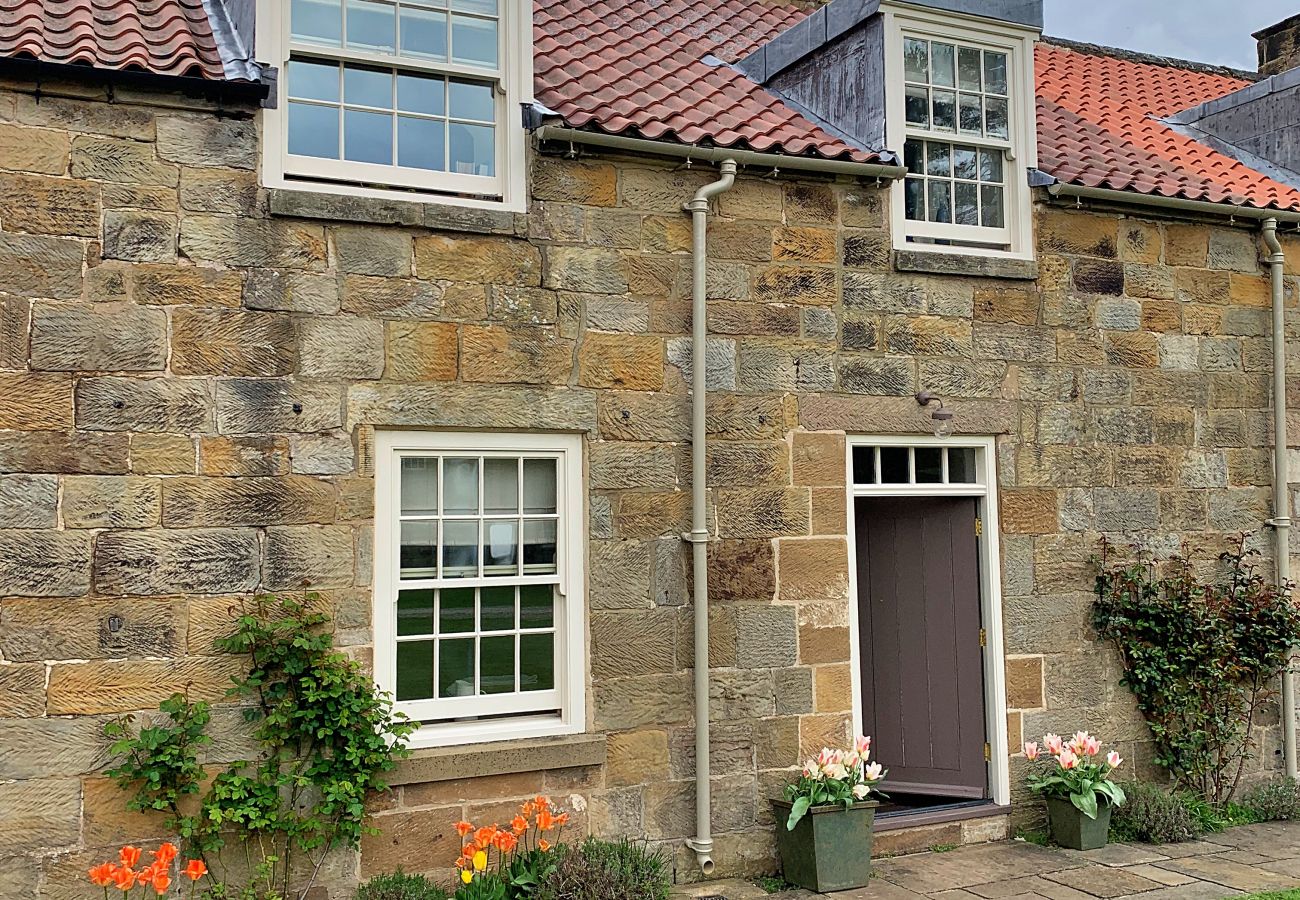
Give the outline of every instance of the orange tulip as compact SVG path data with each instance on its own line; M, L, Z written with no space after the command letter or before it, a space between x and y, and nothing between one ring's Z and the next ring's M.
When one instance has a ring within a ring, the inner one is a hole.
M117 864L110 862L106 862L98 866L91 868L88 873L89 877L93 884L99 887L107 887L113 884L115 872L117 868Z
M489 845L496 831L495 827L485 826L478 829L475 833L475 843L479 849L485 848Z
M549 798L540 795L534 798L533 802L539 810L549 808L550 804Z
M471 842L466 844L462 849L462 856L466 859L471 859L478 848L475 843Z
M151 882L152 887L156 894L160 896L165 894L171 882L170 876L166 870L160 870L155 875Z
M512 830L517 835L519 835L526 831L528 826L528 820L521 815L516 815L511 823Z
M543 851L548 851L551 846L549 842L544 839L540 839L538 845L539 849Z
M176 858L178 851L177 847L173 844L169 842L164 842L155 853L155 860L166 865Z
M125 866L120 866L114 870L113 876L114 886L119 890L125 892L130 891L135 885L136 874L134 870Z
M190 881L196 881L207 873L207 868L204 862L199 859L190 859L182 872L192 880Z
M521 805L521 813L523 817L530 818L532 817L534 810L534 805L530 800Z
M557 827L562 827L568 824L569 820L569 816L567 812L556 816L554 820Z
M550 831L555 825L555 819L548 808L542 807L537 815L537 826L543 831Z
M467 821L460 821L455 824L455 830L459 836L464 837L474 830L472 824Z
M128 845L121 848L119 855L122 865L129 869L138 864L141 853L141 848Z
M158 873L165 870L156 860L154 862L137 873L137 883L142 886L150 884Z

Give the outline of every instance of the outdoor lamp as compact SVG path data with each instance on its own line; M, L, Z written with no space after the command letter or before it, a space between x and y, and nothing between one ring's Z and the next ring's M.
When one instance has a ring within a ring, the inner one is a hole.
M928 391L921 391L915 395L915 399L923 408L932 403L937 403L937 407L930 414L934 434L936 438L947 438L952 434L954 427L954 414L950 409L946 408L941 398Z

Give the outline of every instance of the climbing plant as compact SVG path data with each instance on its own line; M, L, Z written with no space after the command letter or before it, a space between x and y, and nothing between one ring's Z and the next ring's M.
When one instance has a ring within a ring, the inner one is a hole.
M1132 692L1155 737L1156 762L1170 772L1184 789L1195 791L1216 804L1232 798L1253 747L1253 722L1262 705L1276 695L1276 679L1289 661L1290 649L1300 643L1300 611L1291 601L1291 585L1271 585L1254 564L1257 551L1246 550L1244 535L1220 557L1216 575L1200 577L1190 551L1159 561L1136 548L1123 558L1103 539L1093 616L1096 633L1115 644L1124 664L1123 682Z

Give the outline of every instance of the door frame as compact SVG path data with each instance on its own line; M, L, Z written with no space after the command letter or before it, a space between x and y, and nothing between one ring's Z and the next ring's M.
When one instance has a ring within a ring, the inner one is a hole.
M846 435L847 535L850 591L849 614L851 664L856 675L852 680L853 723L856 734L862 731L861 644L857 605L858 587L856 551L856 499L862 497L906 497L911 496L972 497L977 500L977 512L984 526L978 547L980 573L981 619L987 636L983 654L986 731L991 750L988 771L991 800L998 805L1009 805L1011 800L1001 582L1001 566L997 493L996 440L992 437L957 436L939 439L931 435ZM853 477L853 448L862 446L950 447L975 449L975 484L854 485Z

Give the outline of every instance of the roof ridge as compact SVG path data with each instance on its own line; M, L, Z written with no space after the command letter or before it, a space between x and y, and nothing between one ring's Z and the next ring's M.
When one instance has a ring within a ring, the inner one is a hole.
M1131 62L1179 69L1201 73L1235 78L1252 82L1258 81L1263 77L1258 72L1167 56L1145 53L1128 49L1079 41L1047 35L1043 35L1038 42L1089 55L1109 57Z

